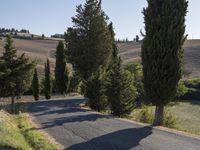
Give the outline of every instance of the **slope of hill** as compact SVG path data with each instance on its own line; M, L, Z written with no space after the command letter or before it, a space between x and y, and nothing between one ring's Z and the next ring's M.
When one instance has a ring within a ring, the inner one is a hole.
M189 74L188 78L199 77L200 75L200 40L187 40L184 45L184 72L188 74ZM133 62L140 62L141 60L140 56L141 50L141 44L129 43L119 43L118 46L120 51L120 55L122 59L124 64L127 64Z
M54 68L55 62L55 52L58 41L54 40L47 39L45 40L32 40L18 39L14 39L14 45L19 51L21 53L25 52L27 55L38 63L39 70L43 71L43 67L47 57L50 57L51 67ZM195 77L199 77L200 75L200 46L200 40L188 40L187 42L186 40L184 47L185 51L184 56L184 62L185 72L189 73L189 78ZM119 43L118 46L120 55L123 61L124 66L125 65L132 62L140 62L141 60L140 56L141 50L141 44L137 43ZM0 53L2 53L3 44L3 40L0 40Z

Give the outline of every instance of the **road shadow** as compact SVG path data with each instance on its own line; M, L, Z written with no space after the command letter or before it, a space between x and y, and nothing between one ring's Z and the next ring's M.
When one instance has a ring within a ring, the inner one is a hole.
M28 109L29 112L32 113L40 113L41 111L41 115L49 114L60 113L65 113L67 112L70 110L67 110L65 109L68 107L76 107L80 105L80 104L84 102L84 99L68 99L64 100L57 100L41 101L35 102L30 105ZM59 108L63 110L57 111L57 110L55 111L51 111L53 107L55 107L55 105L58 109ZM49 109L50 111L48 111ZM66 111L66 112L64 111L66 110Z
M140 145L141 140L142 140L151 135L152 133L152 127L150 126L145 126L147 127L137 128L130 128L122 130L121 130L111 133L98 137L97 137L86 142L74 145L70 146L72 147L65 148L65 150L128 150L133 149Z
M88 114L74 116L70 116L58 118L56 118L48 122L42 123L42 129L51 128L57 126L63 126L64 124L71 123L78 123L86 121L91 121L89 122L93 121L93 122L99 119L112 119L112 117L111 116L96 114L90 114L86 113ZM74 108L75 110L77 109L75 108Z

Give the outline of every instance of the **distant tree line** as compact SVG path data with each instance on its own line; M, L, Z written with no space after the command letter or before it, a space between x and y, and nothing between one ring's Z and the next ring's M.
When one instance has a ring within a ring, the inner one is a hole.
M50 36L53 38L60 38L64 39L64 34L55 34Z
M14 33L12 34L20 32L23 33L29 33L29 30L24 29L18 30L14 28L9 29L7 28L0 28L0 34L5 33Z
M127 39L129 38L120 39L116 39L114 40L118 43L137 43L143 40L140 40L140 38L137 34L136 37L131 40Z

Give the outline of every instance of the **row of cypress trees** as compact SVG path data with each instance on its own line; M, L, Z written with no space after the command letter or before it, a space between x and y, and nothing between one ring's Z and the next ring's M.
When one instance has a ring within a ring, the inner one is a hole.
M67 61L66 63L67 58L65 52L66 54L66 50L62 41L60 41L57 46L56 55L55 80L56 85L55 85L58 92L62 94L66 94L67 93L69 89L69 85L70 81L69 72L67 66ZM46 99L50 99L52 94L53 85L52 81L52 77L50 68L50 62L48 58L47 61L45 64L45 68L44 73L45 71L45 77L43 82L44 86L44 91L45 97ZM34 75L32 83L32 90L35 100L39 100L40 90L40 86L38 76L37 69L35 69Z
M84 82L85 86L84 92L85 96L89 98L89 104L91 108L99 111L110 104L111 106L111 110L114 115L121 116L129 113L137 93L133 81L134 77L122 69L120 60L117 55L118 54L116 45L114 42L114 33L112 28L112 24L108 25L109 23L108 17L101 8L101 0L86 0L85 4L77 7L76 16L72 18L73 28L68 28L65 38L68 49L69 60ZM168 104L174 97L176 93L178 83L181 77L182 72L183 44L186 38L184 34L185 32L185 17L187 12L188 2L187 0L148 0L148 5L143 12L144 16L145 30L144 39L142 47L143 82L146 96L151 103L156 106L154 125L163 125L164 106Z
M47 59L47 60L45 64L45 70L44 68L45 75L44 79L42 85L43 83L44 88L44 92L46 100L47 99L51 99L53 85L52 81L53 82L51 74L50 62L48 58ZM34 74L32 82L32 92L35 100L39 100L40 96L40 84L38 76L37 69L35 68Z
M72 18L73 26L72 28L68 28L65 38L66 49L65 53L68 56L68 61L72 64L75 71L82 80L82 89L83 93L89 100L89 106L93 109L100 111L110 106L112 115L123 116L131 112L138 91L135 86L134 77L131 73L122 69L114 36L115 36L112 25L109 22L108 16L104 12L101 7L101 0L86 0L85 5L79 5L76 10L77 14ZM185 31L185 18L187 11L188 4L187 0L148 0L148 6L143 10L145 25L145 32L142 50L143 79L145 94L148 99L156 108L154 125L163 125L164 106L168 104L174 97L176 93L178 83L181 77L182 72L183 44L186 38L184 35ZM65 71L66 59L62 59L65 52L61 51L61 55L57 54L56 57L64 61L57 62L58 66L55 71L57 84L61 93L65 92L67 87L64 82L60 83L59 79L65 80ZM63 45L60 43L59 47L63 50Z
M118 116L122 116L126 115L131 112L134 102L137 93L134 85L134 81L133 77L131 73L122 69L121 65L121 61L118 55L118 51L117 46L115 42L115 35L112 23L109 23L108 17L102 9L101 6L101 1L97 0L87 0L83 7L83 5L79 5L76 10L77 14L76 16L72 18L73 28L68 28L65 38L67 50L68 58L69 62L72 63L74 69L78 74L83 82L82 87L82 91L86 98L88 98L88 105L93 109L99 111L105 110L109 105L111 109L111 113Z

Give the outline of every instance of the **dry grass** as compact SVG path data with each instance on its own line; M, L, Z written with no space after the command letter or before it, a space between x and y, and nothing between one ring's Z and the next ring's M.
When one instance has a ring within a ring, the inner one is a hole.
M166 125L165 126L176 129L181 131L185 131L189 133L200 135L200 116L199 118L200 111L199 106L200 108L200 101L195 100L191 100L189 101L182 101L174 103L172 103L168 106L166 108L168 115L167 120L170 124ZM147 106L141 109L139 107L138 109L134 109L129 118L130 119L147 123L152 123L154 117L155 107L153 106ZM174 123L172 126L170 122Z
M18 39L14 39L14 46L18 49L20 53L24 53L24 51L27 55L38 63L38 68L40 73L44 72L43 71L43 67L47 57L49 57L51 62L52 72L55 65L55 53L58 42L57 40L52 40L48 39L44 40L32 40ZM200 47L200 40L187 40L184 46L185 51L184 58L185 65L185 69L186 71L192 73L187 77L190 78L196 77L200 76ZM141 50L141 44L129 43L119 43L118 46L120 55L123 61L124 66L125 65L131 62L140 62L141 60L140 56ZM0 55L1 55L3 48L3 42L4 41L0 40Z
M200 40L188 40L187 42L186 40L184 47L185 51L184 56L184 66L186 71L190 73L192 73L186 78L190 78L199 77L200 75L200 54ZM141 61L140 57L141 51L141 44L129 43L119 43L118 46L120 50L120 55L122 59L124 64L127 64L133 62L139 62Z
M59 144L52 138L46 133L42 132L32 121L30 116L28 114L24 114L20 113L19 115L11 115L5 111L1 110L0 111L0 149L3 150L12 150L16 149L23 150L57 150L62 149L62 146Z

